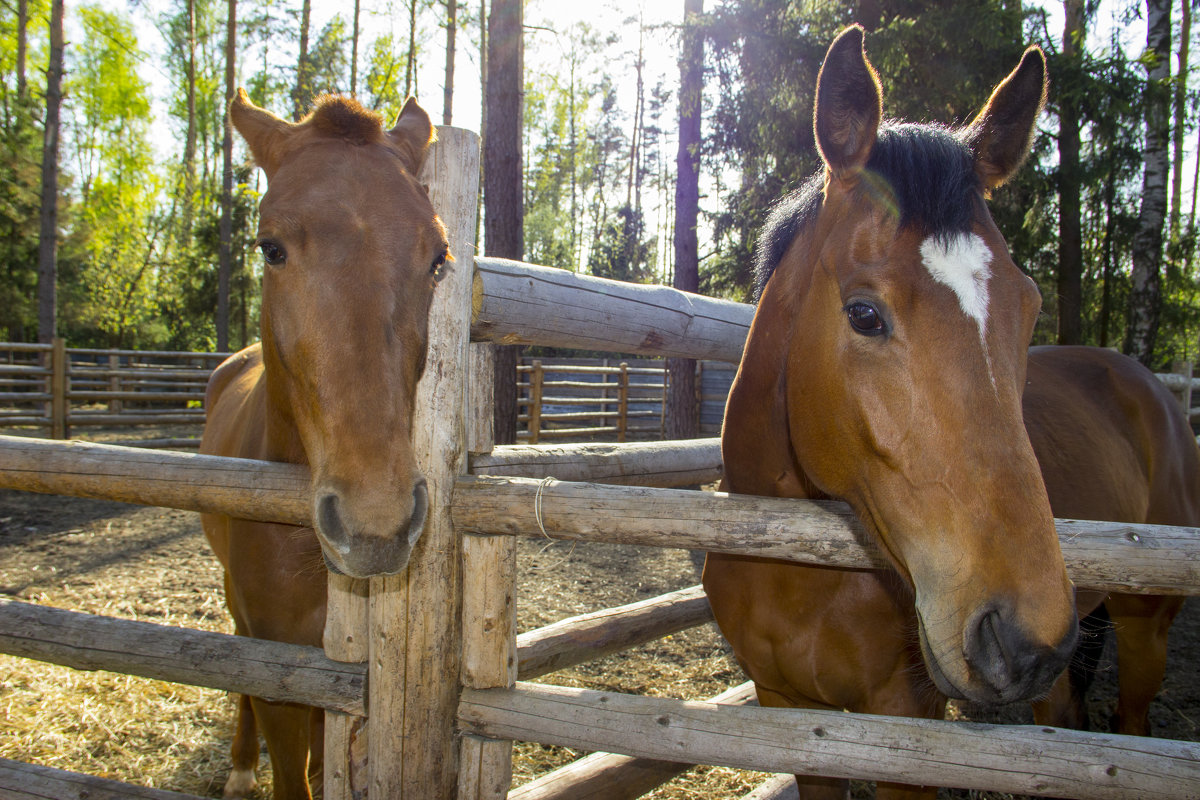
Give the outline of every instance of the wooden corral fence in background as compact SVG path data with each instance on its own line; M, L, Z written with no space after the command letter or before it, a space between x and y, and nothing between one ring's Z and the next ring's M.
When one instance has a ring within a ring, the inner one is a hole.
M132 440L128 443L144 447L195 448L204 419L202 404L207 377L227 354L218 353L67 348L61 339L53 345L0 343L0 428L45 428L53 439L69 438L84 426L137 426L194 425L196 436ZM564 441L628 441L666 438L668 376L661 360L625 358L526 358L518 366L518 439L535 444L544 439ZM696 363L700 433L717 436L737 364L702 359ZM1176 394L1194 426L1200 424L1200 378L1194 377L1192 363L1180 362L1158 377Z
M738 361L753 309L658 287L633 286L519 263L480 258L473 271L456 265L440 286L431 319L429 367L418 394L415 447L432 492L427 528L406 574L359 583L331 575L325 651L91 616L0 599L0 650L86 669L112 669L326 708L325 798L469 798L634 797L692 763L1082 798L1193 797L1200 782L1200 744L1022 726L1000 726L745 706L745 690L699 703L517 682L711 619L696 589L563 622L515 636L515 535L684 547L862 568L884 567L846 505L658 488L710 481L721 474L717 442L491 446L491 341ZM309 475L301 466L0 436L0 486L114 499L301 525L311 525ZM1080 587L1156 593L1200 594L1200 529L1058 521L1068 571ZM465 131L442 128L425 176L457 253L471 253L479 139ZM5 761L0 764L0 793L7 797L77 797L112 789L113 783ZM590 757L509 794L512 738L617 753ZM181 796L137 789L140 798Z
M67 348L61 338L50 344L0 343L0 427L30 427L46 429L52 439L67 439L76 428L91 426L204 425L203 398L208 375L228 354L218 353L79 348ZM198 442L181 438L168 441L142 443L166 446L195 446Z

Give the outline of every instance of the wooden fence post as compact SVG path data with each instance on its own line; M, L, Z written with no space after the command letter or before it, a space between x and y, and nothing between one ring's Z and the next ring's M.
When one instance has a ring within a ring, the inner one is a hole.
M532 361L532 370L530 374L530 403L528 413L529 420L528 425L529 439L530 443L535 444L539 443L542 406L544 372L541 360Z
M368 779L366 722L364 718L336 711L325 710L323 800L356 800L364 796ZM350 663L366 662L368 655L369 629L368 582L330 573L329 577L327 613L323 644L327 656L332 659Z
M463 685L468 688L513 688L517 673L515 586L516 560L516 537L467 535L463 540ZM512 741L488 739L469 735L463 738L458 784L458 800L505 800L511 781ZM491 429L493 346L488 344L472 344L470 401L490 413L478 414L471 409L468 417L472 453L491 452L493 437Z
M115 373L110 377L109 384L109 389L113 392L120 392L122 389L122 384L120 376L116 372L120 367L120 355L114 351L108 356L108 364L110 368ZM111 398L108 403L108 411L115 414L122 412L122 401L118 398Z
M462 545L449 514L455 477L467 471L465 409L479 166L479 135L458 128L438 127L438 140L431 148L418 179L430 187L430 199L446 227L455 261L437 288L429 319L429 347L426 369L417 390L413 440L417 461L428 482L429 506L425 527L405 574L370 580L368 791L371 798L420 798L424 800L448 800L456 795L460 738L455 735L461 664Z
M1191 382L1194 374L1194 367L1193 363L1184 361L1177 361L1172 364L1171 372L1183 375L1184 380L1179 393L1179 397L1185 416L1189 416L1192 405L1192 386Z
M629 392L629 368L627 362L620 362L620 367L618 394L618 428L617 435L619 444L626 441Z
M54 337L50 356L51 366L50 390L52 395L51 406L51 438L56 439L65 439L69 437L68 405L67 394L69 367L64 338Z

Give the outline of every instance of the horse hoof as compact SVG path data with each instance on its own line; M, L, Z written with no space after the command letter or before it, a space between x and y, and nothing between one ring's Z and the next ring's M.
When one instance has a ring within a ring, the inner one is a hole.
M257 786L253 770L234 769L230 774L225 784L223 794L224 800L238 800L250 794Z

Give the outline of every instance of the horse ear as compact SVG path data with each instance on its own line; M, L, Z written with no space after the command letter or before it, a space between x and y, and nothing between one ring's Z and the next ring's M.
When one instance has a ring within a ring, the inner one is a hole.
M875 141L882 114L882 94L877 74L867 58L864 49L864 29L857 24L842 32L830 46L818 77L814 114L814 130L817 146L824 162L835 177L852 177L866 164Z
M428 114L418 103L411 95L406 101L393 127L387 134L401 150L410 173L415 175L419 172L430 144L436 139L434 128Z
M990 190L1001 185L1015 173L1028 155L1035 129L1036 121L1044 106L1047 94L1047 74L1045 56L1039 47L1031 46L1025 52L1018 66L994 90L988 102L972 123L963 132L963 138L974 154L976 171L986 188Z
M256 162L264 171L269 179L278 167L284 152L286 142L293 127L292 123L288 122L253 104L244 89L239 88L237 94L231 102L229 111L232 124L246 141Z

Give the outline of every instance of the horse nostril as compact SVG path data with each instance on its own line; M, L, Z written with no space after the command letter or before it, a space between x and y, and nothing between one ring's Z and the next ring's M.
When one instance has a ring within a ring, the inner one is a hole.
M319 498L316 505L316 520L318 529L326 541L340 552L344 553L347 549L346 544L347 538L338 508L339 502L337 494L333 492L328 492Z
M428 494L427 483L424 478L420 478L414 485L413 492L414 503L407 530L407 538L410 545L414 544L422 533L428 511Z
M975 625L968 627L964 644L964 652L967 662L995 689L1002 690L1014 681L1014 668L1010 647L1006 647L1004 638L1007 633L1004 622L998 610L990 608L979 614Z

